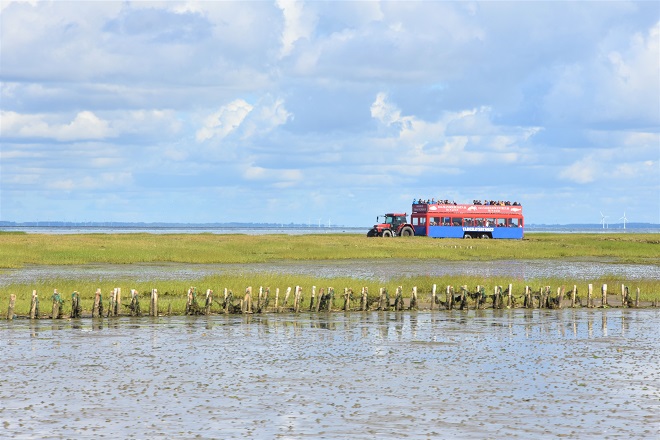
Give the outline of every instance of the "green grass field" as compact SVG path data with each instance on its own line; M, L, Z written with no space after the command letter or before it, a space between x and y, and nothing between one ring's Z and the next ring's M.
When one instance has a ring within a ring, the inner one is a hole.
M30 264L57 265L96 263L125 264L151 262L210 263L241 263L289 260L387 259L400 258L437 259L460 261L519 259L605 258L616 262L660 265L660 236L656 234L530 234L523 241L505 240L432 239L420 237L384 239L347 234L291 235L146 234L102 234L56 235L13 233L0 234L0 268L15 268Z
M244 263L277 261L387 259L433 259L458 261L536 259L575 259L651 265L660 269L660 237L656 234L529 234L524 241L494 240L443 240L420 237L383 239L346 234L290 235L142 234L102 234L56 235L13 233L0 233L0 268L18 268L28 265L82 265L90 263L122 264L171 262L190 263ZM490 294L495 286L513 284L513 291L522 294L526 284L537 290L542 286L565 287L569 291L575 283L581 296L586 295L587 283L561 279L520 280L491 277L417 277L394 279L386 283L354 278L317 278L295 275L249 274L218 276L189 281L140 282L130 279L95 281L69 280L35 280L29 284L5 286L0 292L1 305L12 292L17 295L16 314L28 314L32 290L36 289L42 302L42 313L50 309L49 299L55 288L68 300L74 290L80 292L83 309L90 312L96 288L101 288L105 302L112 287L122 287L123 303L128 303L130 289L137 289L141 295L144 311L152 288L157 288L161 296L159 311L171 308L173 313L182 313L185 307L185 291L193 284L201 295L210 287L221 297L224 287L233 290L235 297L241 296L247 286L252 286L255 292L262 286L271 288L271 301L278 287L282 298L287 287L302 286L307 304L313 287L334 287L338 298L345 287L352 288L357 298L362 287L367 287L372 297L383 286L393 295L397 286L403 286L404 296L409 297L412 286L417 286L420 300L429 299L432 285L436 283L439 296L447 285L467 285L471 290L482 284ZM640 287L642 301L660 299L660 283L652 277L632 282L606 275L590 282L599 295L601 285L607 283L611 293L619 293L622 282L633 291Z

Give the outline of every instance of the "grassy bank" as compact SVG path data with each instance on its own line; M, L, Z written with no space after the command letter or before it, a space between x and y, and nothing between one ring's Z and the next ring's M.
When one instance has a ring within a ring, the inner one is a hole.
M156 262L205 263L243 263L294 260L389 259L397 258L434 259L461 261L528 259L596 258L612 260L616 262L660 265L660 236L656 234L529 234L524 241L495 240L430 239L426 237L396 238L391 239L369 238L352 234L286 235L147 234L99 234L59 235L0 233L0 268L15 268L27 265L66 265L96 263L122 264Z
M422 237L384 239L359 236L351 234L285 235L143 234L102 234L56 235L13 233L0 234L0 268L16 268L28 265L80 265L92 263L124 264L173 262L188 263L247 263L285 261L361 259L430 259L462 261L537 259L555 259L606 260L614 262L651 265L660 270L660 237L656 234L530 234L522 241L492 240L441 240ZM29 284L2 287L0 305L12 293L17 295L16 314L28 314L32 289L38 290L43 312L50 311L50 295L56 288L68 301L73 290L80 292L83 309L90 312L96 289L101 287L105 303L112 288L121 286L124 297L123 303L128 304L130 289L138 289L146 307L150 290L157 287L161 296L160 309L179 314L185 310L186 290L193 284L201 295L210 287L220 296L224 288L232 290L236 298L250 285L257 291L259 286L270 287L272 299L278 287L282 298L287 287L302 286L307 305L313 287L335 287L338 307L344 287L352 288L357 296L362 287L367 287L372 297L384 286L393 295L398 285L403 286L404 296L409 297L412 286L417 286L420 298L430 297L432 285L437 284L439 294L443 294L445 287L467 285L472 290L483 284L487 293L492 293L495 286L506 286L512 282L515 294L522 295L526 284L537 290L542 286L565 287L567 291L572 289L574 281L561 279L520 280L496 277L457 276L435 277L417 277L394 279L386 283L348 278L325 278L280 274L234 274L183 281L142 282L130 279L102 280L35 280ZM631 293L640 288L642 302L660 299L660 282L651 278L632 282L611 276L604 277L576 284L581 297L586 298L587 284L594 284L594 295L599 295L601 284L608 284L611 293L619 293L621 284L629 286Z
M629 282L610 276L576 283L562 279L519 280L502 277L450 276L440 277L428 277L424 276L396 279L386 282L345 278L318 278L306 276L267 274L238 275L205 277L197 280L144 282L132 280L72 280L64 279L8 286L2 289L0 303L4 309L10 293L17 294L15 313L28 316L33 288L38 291L42 313L50 313L52 290L57 289L67 301L64 306L65 314L70 312L71 291L79 291L84 313L91 313L96 288L101 288L106 309L110 292L116 287L122 287L122 303L127 305L130 301L130 291L135 288L140 294L143 313L147 310L151 289L157 288L159 292L159 312L164 313L171 308L172 314L183 314L186 304L187 290L191 285L197 288L199 302L203 305L206 289L213 289L216 298L222 298L222 292L226 288L234 292L234 298L241 298L247 286L252 286L254 302L260 286L270 288L271 306L274 301L276 288L280 289L280 305L288 287L302 286L304 303L308 307L313 285L318 293L320 288L334 287L336 294L335 307L340 307L342 303L341 297L345 287L354 290L354 303L358 301L362 287L368 287L370 298L376 298L380 288L386 288L393 299L397 286L402 286L405 299L410 297L412 287L416 285L420 302L430 302L433 283L437 286L437 295L443 300L446 286L451 285L458 291L462 285L467 285L470 291L476 291L476 285L484 286L486 294L492 294L496 285L506 289L510 282L513 287L514 296L521 299L526 285L537 291L543 286L551 286L552 294L556 293L557 287L564 287L568 293L576 284L579 296L585 305L589 283L593 284L593 297L600 301L600 287L607 283L610 295L620 295L622 282L628 287L632 296L640 287L640 300L646 302L660 300L660 281L637 281ZM213 305L213 313L220 313L220 306ZM128 307L123 307L124 314L129 312Z

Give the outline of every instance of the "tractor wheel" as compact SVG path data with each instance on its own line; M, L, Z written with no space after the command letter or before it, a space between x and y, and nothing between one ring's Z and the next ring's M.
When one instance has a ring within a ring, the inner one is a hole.
M465 239L470 239L474 238L468 233L465 233L463 237Z
M399 234L403 237L407 237L414 236L414 230L409 226L404 226Z
M393 235L391 231L386 229L386 230L383 231L381 235L383 237L392 237L392 235Z

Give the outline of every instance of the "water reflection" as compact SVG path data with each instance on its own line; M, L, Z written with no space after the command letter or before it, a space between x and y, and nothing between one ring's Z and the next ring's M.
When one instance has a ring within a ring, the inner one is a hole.
M660 393L660 350L656 340L660 311L652 309L487 310L476 311L335 313L227 316L115 318L105 319L0 321L0 350L3 354L3 379L12 386L0 387L0 399L6 437L22 437L22 427L11 421L29 418L34 437L79 438L83 432L97 437L128 438L342 438L519 437L558 436L576 438L630 437L657 437L656 427L630 420L654 420ZM644 378L644 387L619 378L622 367ZM52 405L65 404L66 423L53 423ZM53 387L53 377L66 377L66 386ZM482 416L488 414L487 429ZM158 419L157 429L149 424Z

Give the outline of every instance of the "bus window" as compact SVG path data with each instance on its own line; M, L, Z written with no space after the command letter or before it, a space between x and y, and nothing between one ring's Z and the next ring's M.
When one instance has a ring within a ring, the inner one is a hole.
M476 218L475 220L474 218L473 225L479 227L480 227L484 226L484 219L480 218Z
M449 217L443 217L442 220L442 225L445 226L450 226L451 224L451 218Z
M455 217L453 218L452 219L452 226L462 226L462 221L463 219L459 217Z
M438 217L432 217L430 220L430 225L433 226L437 225L441 225L441 219Z
M509 218L509 226L512 227L519 227L519 219L515 218L511 218L510 220Z
M505 227L506 225L506 220L504 219L497 219L496 222L497 227Z

